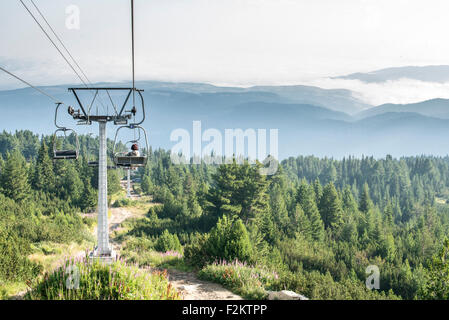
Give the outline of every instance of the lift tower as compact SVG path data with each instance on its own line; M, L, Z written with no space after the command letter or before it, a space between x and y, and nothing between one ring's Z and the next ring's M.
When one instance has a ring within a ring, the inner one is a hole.
M76 110L69 106L68 113L81 125L90 125L94 122L98 122L99 126L99 149L98 172L98 222L97 237L98 245L90 255L92 259L113 260L115 257L115 253L109 241L108 218L107 189L107 140L106 127L108 122L112 122L115 125L122 125L119 128L127 127L131 129L138 127L145 120L145 111L144 100L142 94L143 90L132 88L111 87L105 88L82 88L68 88L73 93L80 108ZM127 93L125 100L120 110L114 109L112 112L106 111L102 114L97 113L91 115L91 108L100 91L106 91L109 96L109 91L121 91ZM136 93L140 96L141 104L142 119L138 122L130 123L137 112L134 102L131 110L124 110L131 96ZM86 109L80 99L79 92L88 90L95 93L89 108ZM146 157L137 157L137 159L133 159L137 167L142 161L141 165L146 164Z
M130 167L127 171L127 198L131 198L130 183L130 176L131 170Z

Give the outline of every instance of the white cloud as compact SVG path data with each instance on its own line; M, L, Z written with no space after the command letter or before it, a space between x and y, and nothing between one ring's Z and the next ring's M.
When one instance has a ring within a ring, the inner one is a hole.
M445 83L441 83L425 82L417 80L404 78L397 80L391 80L381 83L366 83L359 80L336 79L326 78L316 79L302 84L317 86L328 89L339 89L343 88L353 91L355 97L369 104L378 105L386 103L405 104L418 102L435 98L444 98L449 99L449 82Z
M306 1L292 0L173 0L169 1L136 1L136 80L192 81L245 86L261 84L272 85L304 83L329 88L347 88L355 91L360 98L374 105L388 102L405 103L438 97L449 97L448 84L432 84L406 79L379 84L368 84L354 80L308 79L375 70L392 66L446 64L449 53L449 42L444 41L449 24L447 17L449 2L445 0L434 0L431 5L421 0L347 0L343 1L327 0ZM119 0L62 0L58 1L40 0L38 5L86 72L92 82L129 80L131 76L129 2ZM0 65L7 60L19 75L36 85L74 83L78 80L18 1L0 1L0 30L2 41ZM81 30L65 29L66 7L73 4L80 6ZM0 75L0 88L18 87L22 85L7 75Z

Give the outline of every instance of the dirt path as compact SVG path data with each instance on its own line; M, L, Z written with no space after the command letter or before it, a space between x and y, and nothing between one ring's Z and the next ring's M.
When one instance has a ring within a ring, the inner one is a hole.
M218 284L200 280L191 272L184 272L176 270L167 270L168 275L170 283L183 295L184 300L242 300L242 298L228 290Z

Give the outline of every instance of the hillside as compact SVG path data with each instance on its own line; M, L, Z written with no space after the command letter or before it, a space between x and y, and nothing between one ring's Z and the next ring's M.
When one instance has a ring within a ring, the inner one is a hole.
M398 80L404 78L418 80L428 82L444 83L449 81L449 65L432 65L430 66L409 66L389 68L363 73L356 73L335 77L335 79L339 79L358 80L369 83L379 83L391 80Z
M426 116L445 119L449 119L449 99L433 99L429 100L410 104L385 104L368 109L356 114L354 117L358 119L365 118L377 115L388 112L411 112L420 114Z

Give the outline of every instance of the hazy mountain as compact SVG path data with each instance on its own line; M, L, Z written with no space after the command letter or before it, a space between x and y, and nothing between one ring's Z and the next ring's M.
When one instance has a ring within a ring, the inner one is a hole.
M307 104L324 107L333 110L353 114L359 112L372 106L354 98L351 90L341 89L323 89L318 87L298 85L286 86L257 86L245 88L237 87L220 87L207 84L191 83L174 83L145 81L137 83L142 87L155 92L179 92L202 95L216 95L221 94L226 98L236 98L239 94L248 98L254 101L277 102L288 103Z
M419 80L429 82L445 83L449 81L449 65L437 65L433 66L411 66L388 68L365 73L355 73L337 77L333 77L336 79L351 79L360 80L364 82L377 82L375 83L384 82L390 80L396 80L404 78Z
M343 157L349 155L372 155L379 157L389 154L395 156L425 154L446 155L449 151L449 116L445 116L444 109L445 100L440 99L424 102L434 107L410 106L397 106L402 112L391 112L396 106L391 109L385 105L374 108L359 118L318 105L318 101L332 103L332 98L343 93L341 103L345 99L344 91L314 90L325 97L314 95L311 87L273 87L227 88L201 84L183 84L148 82L140 82L137 87L145 89L144 95L146 104L147 118L145 125L148 131L150 143L154 148L161 147L169 149L177 142L170 141L170 135L175 129L182 128L192 133L192 121L201 120L203 131L209 128L217 128L224 135L224 129L279 129L279 154L281 158L292 156L313 154L319 156ZM54 130L54 104L46 97L29 88L16 90L0 91L0 128L10 131L18 129L29 129L35 132L48 134ZM47 92L69 104L76 106L74 99L67 90L67 86L44 88ZM92 132L96 134L98 130L97 125L77 127L63 109L61 113L61 121L83 133ZM300 92L310 92L310 96L303 99L315 99L317 103L300 103ZM110 96L118 108L124 97L112 91ZM108 126L108 136L113 137L116 129L112 124ZM98 106L100 113L103 107L95 104L92 109L94 114ZM86 93L81 98L87 102L91 96ZM127 135L120 137L124 141L132 136L132 132ZM105 105L108 101L109 97L103 95L102 100ZM423 115L422 109L427 110L429 116ZM437 115L448 119L436 119ZM348 98L349 104L355 101Z
M350 90L342 89L323 89L316 87L295 85L297 86L258 86L249 88L248 91L267 92L274 93L283 98L295 103L308 104L325 107L332 110L344 112L349 114L353 114L360 111L362 109L366 109L372 106L362 102L352 96L352 92Z
M330 108L320 112L329 112L329 118L343 119L348 116L342 113L332 113L330 109L340 109L358 111L367 106L351 97L350 91L344 90L326 90L318 88L302 86L280 87L254 87L250 88L228 87L220 87L207 84L187 83L176 83L144 81L136 84L138 88L145 89L144 93L149 119L166 119L170 122L174 122L178 119L184 119L186 114L190 116L201 117L205 119L219 117L225 110L233 108L237 105L253 102L271 103L280 105L287 104L305 104L317 106L326 106ZM49 99L31 88L25 88L16 90L0 91L0 109L2 113L0 120L0 125L7 130L14 130L18 128L33 128L41 132L49 132L53 126L54 103ZM65 86L41 87L48 93L64 102L77 108L77 104L72 94L68 92L67 87L76 87L80 85L63 85ZM125 98L115 92L111 92L114 103L118 109ZM97 86L107 86L130 87L129 83L98 83ZM81 100L88 106L92 98L92 93L85 93L80 95ZM109 104L109 96L104 95L100 98L104 106ZM96 111L97 103L91 110ZM102 111L102 105L98 106Z
M423 115L432 117L445 119L449 119L449 99L433 99L417 103L407 104L385 104L365 110L355 115L355 118L359 119L381 114L388 112L410 112L417 113Z

